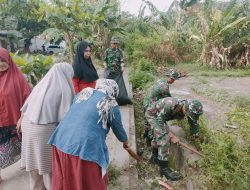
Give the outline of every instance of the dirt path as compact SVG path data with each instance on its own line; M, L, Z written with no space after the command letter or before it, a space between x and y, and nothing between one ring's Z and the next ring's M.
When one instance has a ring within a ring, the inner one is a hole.
M198 77L185 77L178 80L171 86L171 95L176 96L183 98L192 99L199 99L202 103L204 108L204 112L209 122L208 126L212 128L217 127L214 125L223 124L226 118L225 113L230 110L230 103L228 99L232 99L238 96L242 96L249 97L250 93L250 77L238 78L228 78L202 77L196 78ZM204 93L200 93L194 92L197 90ZM207 92L209 90L210 94Z

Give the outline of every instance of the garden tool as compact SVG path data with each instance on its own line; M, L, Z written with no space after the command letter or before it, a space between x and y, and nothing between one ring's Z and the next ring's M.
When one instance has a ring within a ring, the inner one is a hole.
M128 152L130 156L134 158L135 160L139 161L142 159L128 146L124 146L123 144L123 148Z
M168 135L169 136L171 141L175 144L177 143L178 144L182 147L183 147L190 150L191 151L203 157L205 156L199 152L195 149L182 142L171 132L169 132Z

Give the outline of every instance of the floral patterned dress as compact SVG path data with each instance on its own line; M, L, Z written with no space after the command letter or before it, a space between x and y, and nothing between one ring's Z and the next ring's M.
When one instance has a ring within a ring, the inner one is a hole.
M16 127L14 126L9 126L7 127L0 127L0 169L3 169L11 165L17 161L19 158L20 160L21 144L21 138L17 133Z

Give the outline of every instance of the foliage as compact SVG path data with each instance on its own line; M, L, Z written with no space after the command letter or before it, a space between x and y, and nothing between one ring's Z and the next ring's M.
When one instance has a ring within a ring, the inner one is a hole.
M131 82L134 89L138 88L143 89L149 84L147 83L154 81L155 77L153 74L154 70L154 69L151 63L145 59L141 59L139 63L130 69L129 77L130 81Z
M206 13L200 13L199 16L200 21L206 29L202 30L200 34L193 34L198 39L202 41L203 45L202 52L200 57L203 63L209 65L218 69L222 69L234 67L246 67L249 63L249 54L250 48L249 33L250 27L249 6L249 2L247 1L239 3L235 0L231 0L224 10L215 9L215 10L210 9L206 9ZM211 5L211 3L205 3L204 6ZM203 16L206 15L206 17Z
M108 169L108 173L109 183L108 185L110 189L113 185L115 185L115 183L118 178L121 174L120 170L116 169L112 164L110 164Z
M28 81L34 86L39 82L42 77L46 74L51 67L53 63L53 58L50 56L38 55L34 56L27 54L23 55L19 55L18 52L16 53L11 55L14 61L20 68L24 74L26 74Z
M25 48L28 48L30 44L30 39L33 37L38 35L44 30L48 27L48 25L45 21L41 22L40 23L31 16L30 17L29 4L24 0L4 0L0 2L0 14L1 22L4 22L4 26L1 26L5 29L12 30L17 30L21 32L22 33L22 37L24 41Z
M250 76L250 67L246 67L245 69L236 69L232 68L232 69L219 70L215 68L212 68L207 65L201 65L197 63L193 63L192 62L188 63L181 63L174 66L179 70L185 70L188 74L188 76L201 76L220 77L245 77Z
M120 16L116 15L117 11L117 5L116 1L105 0L99 1L81 1L77 0L69 1L57 1L55 0L48 3L45 1L40 1L38 2L34 0L31 4L32 8L32 14L40 21L45 21L49 24L51 28L54 28L64 35L69 52L69 56L71 63L73 60L73 43L74 39L80 40L84 39L88 39L91 41L97 42L99 46L106 46L104 41L104 37L108 38L107 37L106 30L112 34L114 32L121 32L122 30L117 21ZM110 39L106 39L107 41Z
M236 107L228 113L228 122L237 126L239 131L238 130L237 135L227 132L214 133L211 142L208 144L203 144L202 147L203 152L206 156L205 157L200 164L206 174L206 180L208 189L240 189L245 190L249 189L250 183L250 142L249 138L250 132L250 124L249 109L239 108L241 107Z

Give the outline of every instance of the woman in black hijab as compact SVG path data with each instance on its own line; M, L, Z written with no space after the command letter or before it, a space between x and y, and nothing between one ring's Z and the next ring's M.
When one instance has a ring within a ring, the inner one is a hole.
M78 43L77 47L77 51L75 56L73 65L74 73L73 81L75 92L76 93L80 92L83 89L87 87L90 87L95 88L97 78L98 79L99 78L96 70L93 64L92 65L91 54L91 47L89 43L85 41L82 41Z

